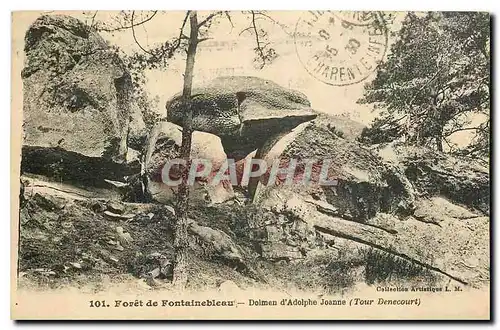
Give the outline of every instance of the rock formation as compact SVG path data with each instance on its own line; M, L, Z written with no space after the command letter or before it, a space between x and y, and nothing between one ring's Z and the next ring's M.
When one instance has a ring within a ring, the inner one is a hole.
M476 162L434 151L426 148L422 148L407 146L401 143L391 143L391 144L379 146L377 149L378 153L386 162L395 164L403 171L405 175L413 184L420 194L428 196L444 196L456 203L467 205L469 207L477 209L489 216L490 190L489 169Z
M296 91L284 88L271 81L254 77L240 76L232 77L219 77L200 86L195 86L192 93L193 121L193 129L211 133L220 137L228 156L238 160L260 147L266 140L275 135L289 131L301 123L315 118L317 114L311 109L311 105L306 96ZM183 117L183 109L181 101L181 94L175 96L166 104L167 114L167 119L175 124L182 125Z
M378 212L384 212L406 214L411 214L413 206L413 193L407 181L401 173L385 165L379 157L356 141L347 140L339 136L337 131L323 121L315 121L302 124L287 135L277 140L271 140L262 150L262 157L270 167L276 159L285 161L293 159L300 160L309 159L320 161L330 160L328 171L329 178L337 180L337 184L333 186L322 186L317 182L312 182L304 187L303 185L277 186L277 182L266 182L264 175L260 181L253 181L248 189L254 192L253 200L257 201L266 199L271 190L283 190L290 189L305 194L315 194L316 198L322 199L336 207L345 216L361 221L372 217Z
M177 187L172 187L165 184L162 178L162 173L164 165L170 160L178 158L182 139L182 128L170 122L162 122L157 125L149 135L144 153L144 175L145 185L148 194L153 200L163 203L170 203L175 202ZM212 166L210 174L203 178L197 178L192 188L192 192L190 195L191 200L196 202L219 203L234 197L233 189L230 182L222 181L217 185L213 186L208 182L226 162L227 157L220 141L220 138L212 134L203 132L195 131L192 138L191 158L208 160ZM180 170L173 167L168 172L172 180L178 180L180 177Z
M302 159L327 157L333 159L332 173L338 180L338 186L309 185L305 187L294 185L290 186L271 184L264 179L253 183L254 201L261 207L277 214L277 221L271 222L261 217L248 226L259 229L252 235L266 238L261 241L262 255L275 259L284 258L290 260L302 259L326 245L336 245L338 249L345 245L346 241L355 242L356 247L366 252L370 249L396 260L418 267L460 283L481 286L488 280L489 262L489 220L487 216L489 201L487 170L464 160L422 148L412 148L394 145L381 147L378 155L377 148L373 151L358 142L341 138L337 131L316 120L301 125L281 139L268 143L269 147L263 149L264 159L269 163L276 159L287 159L291 157ZM384 256L380 263L387 261Z
M23 171L32 172L43 166L49 172L51 167L57 167L65 175L59 175L56 170L46 174L57 177L77 181L88 180L94 183L102 183L103 178L118 179L128 172L121 164L126 163L128 149L127 138L143 133L144 125L141 116L134 113L138 111L131 98L132 88L130 76L119 57L98 34L80 21L70 16L56 15L45 15L37 19L26 32L25 41L25 66L22 72L24 97L23 106L24 121L23 160ZM107 168L111 170L102 177L96 174ZM80 173L74 178L69 172ZM90 170L89 177L85 176L86 169ZM130 126L131 117L136 121Z

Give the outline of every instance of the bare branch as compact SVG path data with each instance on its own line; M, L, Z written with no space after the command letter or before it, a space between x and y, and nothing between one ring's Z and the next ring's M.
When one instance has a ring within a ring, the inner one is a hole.
M161 54L156 53L151 50L147 50L141 45L136 36L135 30L135 26L137 26L140 24L134 24L135 11L132 11L131 20L131 24L132 34L135 42L139 47L142 51L152 56L155 60L159 60L163 59L165 62L166 57L170 57L180 46L182 40L190 39L184 33L184 29L188 18L191 11L187 11L180 29L179 36L173 41L174 43L172 47L167 47L168 41L164 46Z
M289 32L288 32L286 28L287 28L286 25L283 24L278 22L266 13L262 11L258 11L254 14L262 16L267 19L271 21L273 23L279 26L285 33L286 34L290 36L293 34Z
M234 27L234 24L233 23L230 15L228 11L223 12L225 13L226 17L230 23L231 25L231 31Z
M448 134L445 136L449 136L454 133L461 131L467 131L471 130L480 131L485 131L489 130L490 122L489 118L488 120L480 124L479 126L475 127L464 127L455 129L445 133Z
M255 23L255 19L256 15L254 11L251 11L252 17L252 27L254 31L256 40L256 49L259 54L259 55L263 62L261 66L261 68L264 67L264 66L266 62L266 58L264 54L263 49L260 42L259 37L258 31Z
M172 48L172 53L176 51L180 45L182 39L188 39L190 38L185 35L184 34L184 29L190 13L189 9L186 13L185 17L184 17L182 25L180 29L179 36L177 39L176 45ZM163 54L164 56L164 53Z
M455 129L451 131L446 133L447 135L448 136L454 133L461 131L475 130L479 130L482 128L480 127L469 127L467 128L461 128Z
M261 11L259 11L254 14L259 15L260 15L265 17L273 22L273 23L278 24L278 22L277 22L271 17L265 13Z
M94 27L94 23L96 15L97 15L98 12L97 9L92 17L92 20L90 26L92 28Z
M205 37L207 38L202 38L197 40L199 41L196 42L200 43L204 41L206 41L214 38Z
M139 26L151 20L158 12L157 10L155 11L153 11L152 15L141 21L134 24L133 20L131 21L131 25L129 26L123 26L123 25L117 28L99 28L99 31L108 32L114 32L128 29L132 29L137 26ZM132 11L132 19L134 16L134 12L136 11ZM97 10L96 13L97 15Z
M442 140L447 144L449 148L449 152L452 153L454 152L455 148L456 147L452 145L446 138L447 137L443 137Z
M132 34L135 42L139 47L141 50L150 55L156 58L155 54L147 50L141 45L137 39L135 32L134 26L134 19L135 11L132 11L131 20L131 24Z
M213 13L208 16L202 21L198 24L198 28L199 28L203 26L209 22L212 19L216 16L221 14L225 12L222 11L218 11L218 12Z
M190 11L187 11L185 16L181 27L180 30L179 41L183 35L184 37L183 31L185 27L187 20L190 14Z
M249 27L248 27L243 30L239 33L239 37L240 36L245 32L250 30L254 27L251 26Z

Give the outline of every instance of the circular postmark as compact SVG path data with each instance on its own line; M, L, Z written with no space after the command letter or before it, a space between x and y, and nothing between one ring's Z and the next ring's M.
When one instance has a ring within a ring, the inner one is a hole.
M340 11L332 13L339 19L352 24L357 25L368 25L372 24L375 19L380 15L378 12L370 11Z
M366 79L375 70L384 57L387 49L387 30L382 17L376 12L341 12L317 11L308 11L297 21L294 38L297 55L307 72L319 80L327 84L337 86L344 86L358 83Z

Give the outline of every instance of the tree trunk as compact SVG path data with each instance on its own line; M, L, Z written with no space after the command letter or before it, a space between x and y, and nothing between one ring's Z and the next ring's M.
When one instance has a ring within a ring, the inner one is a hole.
M191 11L189 15L190 23L190 33L184 77L182 100L185 111L183 123L182 141L180 153L180 157L186 161L186 166L182 173L182 182L179 186L177 201L177 214L174 245L175 255L173 285L180 289L185 288L188 279L187 268L187 259L188 237L187 228L188 224L189 188L187 181L189 171L191 151L192 133L192 119L191 96L194 66L198 40L198 23L196 11Z
M436 147L439 152L443 152L444 151L443 146L443 129L442 126L436 136Z
M435 135L436 147L437 151L442 152L443 152L443 136L444 126L446 122L443 117L444 115L443 110L438 107L437 96L437 94L433 97L434 103L432 108L433 112L433 125L435 125Z

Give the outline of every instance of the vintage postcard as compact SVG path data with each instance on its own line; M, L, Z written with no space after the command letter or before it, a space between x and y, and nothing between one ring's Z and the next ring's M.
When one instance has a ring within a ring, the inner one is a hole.
M26 11L12 12L12 225L11 315L13 319L60 319L377 320L490 319L490 13L478 12L278 11Z

